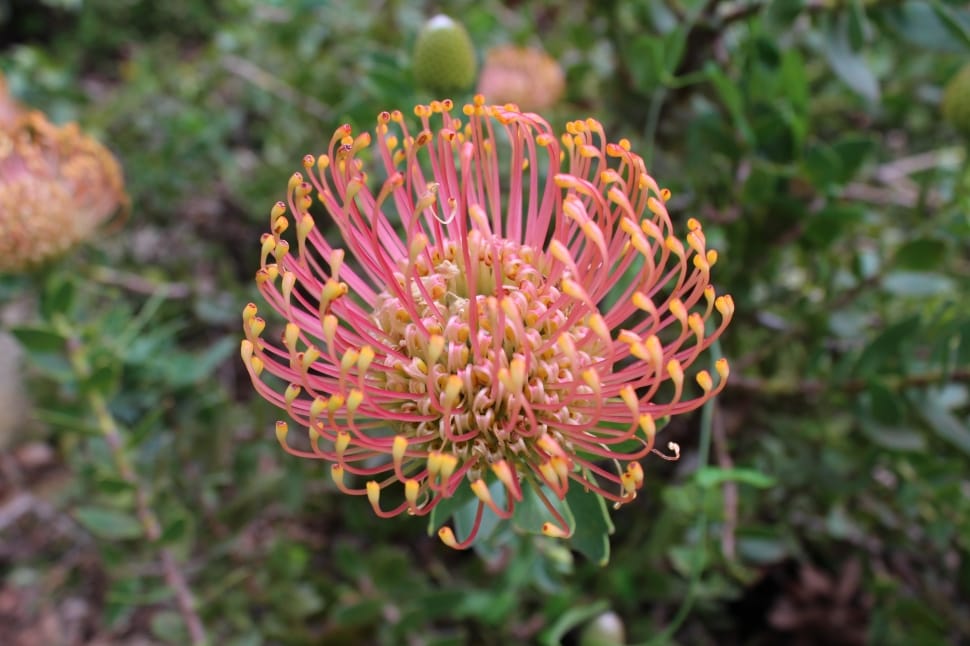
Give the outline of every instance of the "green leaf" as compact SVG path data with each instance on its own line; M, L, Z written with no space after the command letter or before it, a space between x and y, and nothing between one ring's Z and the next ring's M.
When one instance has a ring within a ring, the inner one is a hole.
M174 611L163 610L155 612L152 616L150 623L151 631L154 636L166 643L173 644L184 644L188 642L188 635L186 631L184 623L180 615Z
M952 8L937 0L931 0L930 5L936 15L947 30L952 35L966 47L970 49L970 15L965 10L959 13Z
M843 137L836 141L832 146L833 151L840 161L841 182L845 183L854 179L866 160L876 150L877 144L870 136L856 134Z
M867 416L881 424L892 425L898 422L903 416L903 411L898 396L880 381L874 380L867 384L865 395L862 399L867 411Z
M172 386L183 387L197 384L205 379L224 361L237 350L238 342L235 338L225 337L213 344L203 352L199 354L183 353L174 353L169 356L165 364L167 379Z
M605 612L610 609L607 601L602 600L586 605L574 605L560 615L556 620L543 631L539 637L539 642L544 646L559 646L568 632Z
M864 46L871 36L871 28L868 22L862 0L850 0L847 18L848 22L848 32L849 42L853 49L857 50Z
M565 501L561 501L544 485L533 483L524 482L522 488L523 500L516 505L512 519L514 526L523 532L535 534L542 534L542 527L545 522L554 522L554 517L543 501L538 491L540 491L566 522L568 530L573 531L575 527L575 518Z
M109 396L114 393L118 386L121 375L121 366L117 363L110 360L110 358L104 357L100 364L94 367L82 385L85 391L99 393L105 396Z
M682 60L687 41L688 30L683 27L679 27L664 36L661 49L662 55L662 68L657 70L659 77L668 83L674 79L673 75Z
M108 508L91 506L84 506L76 509L74 514L79 523L96 536L111 540L137 538L143 536L143 528L137 519L132 514Z
M913 0L903 3L893 11L882 13L880 17L902 43L933 51L962 52L968 48L962 36L955 36L953 30L944 23L940 16L928 2Z
M898 359L902 354L900 350L904 343L910 339L918 330L920 323L919 317L914 315L888 327L879 334L861 353L853 369L853 374L865 377L872 376L891 359Z
M453 515L456 539L460 542L466 539L474 527L474 522L478 512L480 502L476 496ZM475 540L476 544L491 537L495 531L502 523L501 519L487 506L482 507L482 516ZM502 510L506 504L506 494L504 486L500 481L494 480L489 487L490 492L496 505ZM465 487L470 489L466 483L462 483Z
M707 466L701 469L696 473L695 478L698 485L704 488L708 488L720 485L726 482L738 482L760 488L769 488L775 486L776 482L775 478L757 470L742 468L724 468Z
M566 501L576 521L576 526L570 541L570 546L598 565L604 566L609 562L610 554L609 536L613 533L615 528L610 517L606 502L602 496L592 491L584 489L574 482L570 486L567 492Z
M126 448L136 448L151 436L156 427L156 423L166 412L169 408L160 403L149 410L145 416L126 434Z
M846 204L828 204L808 219L803 236L805 240L821 247L826 247L850 230L864 219L864 212L862 208L856 205Z
M774 0L766 3L766 7L764 11L764 20L774 33L788 29L801 13L805 3L801 0Z
M55 314L68 315L73 307L75 292L74 283L70 280L55 275L50 278L41 294L40 303L41 312L46 320L51 320Z
M65 348L66 342L66 338L51 328L46 327L28 326L22 326L20 327L15 327L10 330L17 340L31 353L37 353L60 352Z
M187 532L188 523L184 516L178 516L168 523L164 528L159 541L164 544L176 543L184 538Z
M970 429L940 403L936 396L931 395L916 404L917 409L924 420L937 435L970 456Z
M791 549L775 534L767 530L748 528L739 531L737 546L739 556L745 561L757 564L768 564L780 561L788 555Z
M933 270L940 266L945 257L946 245L943 240L932 238L917 238L907 242L897 249L893 261L895 265L904 269L917 270Z
M910 271L894 271L889 273L883 278L882 286L885 291L896 296L919 297L928 297L946 295L952 293L955 289L955 284L952 278L938 273Z
M780 72L784 87L785 97L792 106L796 108L799 113L805 112L810 101L810 92L807 72L804 59L799 50L793 48L783 51Z
M852 90L870 102L877 103L880 97L880 91L878 81L861 53L853 50L850 44L846 26L841 25L833 29L829 30L820 46L821 52L827 60L834 73Z
M460 509L464 507L469 503L478 500L474 493L466 483L462 483L450 498L445 498L434 507L429 515L428 524L428 535L433 536L439 528L445 524Z
M97 477L97 485L99 490L104 493L110 495L116 495L122 493L130 493L134 491L135 487L131 482L118 476L108 475Z
M877 446L887 450L905 452L910 451L921 452L926 450L927 441L923 433L911 428L885 425L869 420L862 420L860 426L864 435Z
M722 70L713 62L708 62L704 69L705 73L711 81L733 121L735 126L743 141L749 144L755 140L751 127L746 118L744 111L744 101L740 90L736 84L724 74Z

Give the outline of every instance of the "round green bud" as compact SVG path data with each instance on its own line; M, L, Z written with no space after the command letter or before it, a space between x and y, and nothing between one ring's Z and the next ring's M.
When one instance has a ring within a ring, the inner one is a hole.
M619 616L610 610L601 614L584 627L579 637L579 646L622 646L625 642L625 631L623 623Z
M970 63L961 69L947 84L944 91L942 106L943 116L956 130L966 137L970 138Z
M413 70L415 79L419 85L431 91L447 93L465 90L471 86L475 79L477 66L474 46L468 33L464 27L447 16L439 14L428 21L418 36L413 57Z

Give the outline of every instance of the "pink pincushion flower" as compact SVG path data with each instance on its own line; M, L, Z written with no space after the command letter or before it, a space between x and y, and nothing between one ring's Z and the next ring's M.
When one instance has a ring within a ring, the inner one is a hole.
M581 486L621 505L634 498L644 479L640 460L654 451L655 419L695 410L724 387L729 368L723 359L716 363L717 380L701 369L690 384L684 372L728 325L734 310L730 296L717 296L709 278L717 253L707 249L699 222L687 222L686 246L676 235L664 204L670 193L657 185L627 141L608 142L600 124L592 119L570 123L559 140L542 117L507 106L489 106L478 96L456 119L451 100L414 108L422 129L410 134L401 112L380 113L374 134L353 135L349 125L336 130L326 155L304 158L305 171L290 178L287 200L271 209L271 232L264 234L257 283L266 301L288 321L278 344L260 337L265 325L254 303L245 307L242 356L257 391L310 431L303 449L290 445L286 421L277 423L277 437L289 454L330 461L335 485L348 494L366 495L377 515L426 514L461 487L469 487L479 501L473 530L460 542L447 525L438 534L452 548L473 543L485 508L508 519L530 486L548 509L547 536L569 536L569 527L551 496L563 499L569 486ZM331 246L311 213L315 197L339 231L344 246ZM494 483L502 483L504 501L494 498ZM295 249L282 236L293 225ZM707 325L717 310L719 323Z

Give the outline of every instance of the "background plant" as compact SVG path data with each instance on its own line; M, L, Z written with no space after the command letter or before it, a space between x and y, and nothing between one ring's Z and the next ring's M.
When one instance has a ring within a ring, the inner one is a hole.
M2 318L28 352L27 380L34 413L7 446L0 496L2 598L17 640L56 628L79 644L98 638L118 643L149 633L157 640L185 644L183 622L164 580L158 549L170 550L188 581L212 643L425 643L578 642L583 626L608 608L622 617L629 642L669 639L689 644L760 643L774 639L891 644L958 642L969 638L968 609L970 316L967 312L970 185L964 143L939 115L943 87L970 52L970 17L959 2L554 2L343 3L309 0L158 3L49 1L0 3L0 67L15 93L60 121L76 119L114 150L124 167L133 210L126 225L39 276L0 278ZM366 506L333 494L325 472L282 455L272 435L276 414L253 396L237 359L238 311L255 295L251 280L266 215L305 153L317 153L336 124L369 126L377 111L431 98L412 86L410 50L424 20L440 10L462 19L479 51L501 43L541 45L565 67L567 96L546 115L554 125L591 114L647 155L650 171L673 190L672 214L703 219L709 244L720 251L719 282L735 299L738 315L721 349L732 361L732 385L713 408L663 431L684 448L681 462L648 467L644 495L617 516L611 565L604 569L545 541L527 537L479 555L445 552L420 521L379 522ZM146 540L130 487L119 475L91 408L91 393L103 399L127 440L125 449L162 528L158 541ZM70 353L83 352L89 371L71 369ZM9 506L26 492L30 508Z

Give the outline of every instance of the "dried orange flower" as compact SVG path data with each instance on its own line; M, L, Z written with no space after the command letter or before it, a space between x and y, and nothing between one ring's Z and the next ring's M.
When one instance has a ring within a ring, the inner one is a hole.
M478 91L490 99L499 103L514 103L524 110L541 110L554 105L561 97L565 88L565 80L563 72L558 62L541 49L511 46L502 46L489 50L480 78Z
M59 126L50 123L41 112L24 110L8 96L4 82L0 78L0 272L23 271L60 254L86 238L126 201L121 170L114 156L99 143L82 133L75 123Z

